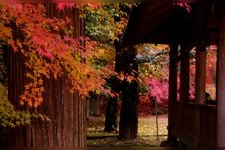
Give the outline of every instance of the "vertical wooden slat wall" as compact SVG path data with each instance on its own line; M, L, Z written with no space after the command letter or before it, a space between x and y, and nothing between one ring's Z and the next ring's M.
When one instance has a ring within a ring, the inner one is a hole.
M73 94L69 92L69 90L66 79L62 78L55 80L57 79L52 78L45 81L45 88L44 103L37 109L42 113L50 117L50 122L44 122L39 120L35 120L30 126L23 127L19 127L15 129L9 129L7 136L7 141L6 145L9 146L16 147L20 146L33 147L37 146L40 147L84 147L86 144L86 129L85 125L86 115L86 111L85 106L86 102L80 98L78 92L76 92ZM24 88L23 87L25 84L25 73L26 69L24 63L24 61L20 54L15 53L11 50L9 53L9 59L8 63L9 71L9 99L15 106L19 106L16 101L19 97ZM77 8L60 12L56 10L56 5L49 3L45 5L47 8L47 15L50 17L54 17L61 18L68 14L72 21L74 29L74 37L83 36L84 34L84 20L79 18L80 12L81 10Z
M217 145L215 146L220 147L225 147L225 123L224 125L225 121L225 93L224 95L225 87L225 82L224 78L225 74L225 27L225 14L224 16L225 10L225 4L223 3L221 3L220 7L220 11L221 15L219 19L219 45L217 55L217 89L216 93L217 101Z

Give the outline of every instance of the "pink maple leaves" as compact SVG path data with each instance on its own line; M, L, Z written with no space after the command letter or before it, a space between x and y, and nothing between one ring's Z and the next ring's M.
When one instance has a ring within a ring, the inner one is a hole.
M150 87L149 97L155 98L155 100L156 100L158 104L162 104L166 102L168 98L168 81L164 80L160 80L155 77L153 77L149 79L148 82L148 83Z
M188 12L189 13L190 13L192 9L190 5L186 3L174 3L177 5L182 8L185 8Z
M78 3L80 4L72 3L58 3L57 5L57 9L60 11L62 11L66 9L72 9L78 6L78 7L81 6L87 6L91 9L94 10L99 8L99 4L98 3L94 4L88 3Z
M75 7L75 3L58 3L57 5L57 9L60 10L69 9L67 8L71 9Z

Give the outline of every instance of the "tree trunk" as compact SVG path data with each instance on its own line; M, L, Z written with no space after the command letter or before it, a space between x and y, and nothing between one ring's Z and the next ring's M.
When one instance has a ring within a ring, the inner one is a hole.
M63 78L55 80L53 77L45 81L45 89L44 102L38 107L38 111L45 115L49 117L50 121L45 122L37 119L32 122L30 126L20 127L13 129L9 129L7 133L6 142L6 146L19 147L84 147L86 144L86 101L80 98L78 91L73 94L69 93L68 81ZM11 50L9 50L8 60L9 82L9 100L16 106L14 107L19 108L18 99L22 92L26 81L25 73L26 73L25 59L19 53L15 53ZM74 36L84 35L83 28L84 23L79 17L79 10L74 8L70 14L73 16L72 21L75 29L74 32ZM59 16L63 14L56 11L56 4L47 4L47 12L49 17Z
M89 95L90 97L88 101L89 101L89 115L94 116L99 116L100 115L99 104L99 96L96 94L92 92L90 92Z
M118 106L118 102L117 97L112 97L108 98L108 101L106 109L105 127L104 130L105 132L109 132L116 131L117 129L118 124L117 121L117 115L118 109L117 111Z
M106 109L105 126L104 131L107 132L116 131L117 129L118 124L117 120L118 116L117 113L118 115L118 95L114 97L109 97L108 100ZM113 93L114 92L116 93L119 94L120 88L120 83L117 77L118 76L112 76L108 79L107 78L107 83L111 88Z
M122 103L120 117L119 135L119 139L122 140L128 140L137 138L138 119L138 91L137 87L138 87L137 81L132 81L134 82L130 83L127 82L123 85L127 87L123 90L122 99Z
M138 95L139 93L138 88L138 84L137 80L127 81L126 78L123 82L122 89L122 103L120 116L119 133L119 139L122 140L128 140L137 138L138 120ZM134 60L137 50L133 47L129 47L127 48L129 49L125 50L125 54L123 58L123 67L125 75L130 75L132 76L136 79L138 75L137 73L138 69L138 65L137 64Z
M117 96L115 97L109 97L108 100L106 109L105 126L104 131L108 132L115 131L117 128L117 123L118 125L117 119L118 115L118 101L119 97ZM121 59L121 49L120 44L118 40L114 40L115 52L115 70L118 74L121 70L122 72ZM108 79L107 80L107 84L112 88L112 92L119 94L121 90L121 84L117 76L112 76Z

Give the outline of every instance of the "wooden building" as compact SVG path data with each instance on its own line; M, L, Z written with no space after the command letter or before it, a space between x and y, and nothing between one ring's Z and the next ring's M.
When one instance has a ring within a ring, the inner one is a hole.
M225 16L225 4L207 0L201 3L179 4L181 3L160 3L155 0L152 0L147 3L142 3L137 6L139 7L134 8L131 14L124 34L121 40L121 43L123 51L128 47L143 43L169 44L170 46L169 86L169 98L168 133L168 142L169 146L175 146L174 143L182 143L188 146L194 146L225 147L225 92ZM217 105L213 106L205 105L205 93L206 71L205 67L206 63L206 48L210 45L217 45L217 75L216 95ZM189 91L190 65L189 56L190 50L194 47L196 47L196 70L195 93L195 100L191 102L189 100ZM177 68L179 62L180 64L180 101L177 100Z

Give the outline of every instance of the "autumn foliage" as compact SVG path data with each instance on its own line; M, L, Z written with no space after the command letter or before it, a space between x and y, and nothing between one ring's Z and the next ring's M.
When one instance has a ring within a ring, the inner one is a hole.
M87 95L89 91L93 91L95 90L108 92L103 88L104 82L103 77L109 75L108 70L103 67L101 68L94 68L92 62L92 56L96 54L93 52L96 42L92 41L86 37L74 37L73 32L73 28L70 18L66 16L61 19L47 17L46 8L43 4L30 4L26 3L24 4L0 4L0 33L0 42L4 45L8 45L13 49L15 53L18 53L25 58L25 64L27 68L26 76L28 81L24 88L24 91L19 100L21 105L27 104L32 107L38 107L43 101L43 95L45 91L44 86L44 81L52 77L56 79L60 77L69 81L71 92L78 91L82 96ZM79 6L72 4L66 7L73 9L79 9L83 6ZM59 11L63 11L63 7L61 4L58 5Z
M74 37L74 27L70 19L66 14L64 18L50 18L47 13L45 4L10 4L2 3L0 6L0 44L9 46L14 52L19 54L24 58L26 67L26 75L27 81L22 94L18 100L21 105L27 105L31 107L37 107L44 101L43 96L45 93L45 89L44 85L45 81L51 78L57 79L62 78L68 81L71 92L78 91L81 96L86 96L91 91L98 93L104 92L111 95L110 89L106 89L105 83L104 79L108 78L112 75L114 54L113 40L121 35L127 20L127 15L124 11L120 11L121 8L127 10L133 6L130 4L120 4L116 3L108 4L86 4L64 3L58 3L56 7L59 12L76 9L80 10L80 19L86 19L86 24L85 29L88 36L84 36ZM163 54L156 58L151 63L139 64L140 77L141 83L141 89L144 82L148 93L141 96L140 103L147 107L150 106L145 104L150 102L149 98L154 98L158 104L163 106L167 104L168 90L168 53ZM215 64L216 58L214 50L210 50L208 56L206 70L206 90L215 98ZM195 66L193 62L190 69L191 73L190 98L194 99L194 84ZM151 50L147 49L146 53L154 49L152 54L156 54L163 49L168 51L165 45L151 45ZM185 4L177 3L176 5L183 7L189 12L191 8ZM119 74L122 79L126 78L124 74ZM179 71L178 73L178 84L179 82ZM80 23L74 26L80 26ZM131 80L128 75L127 79Z

